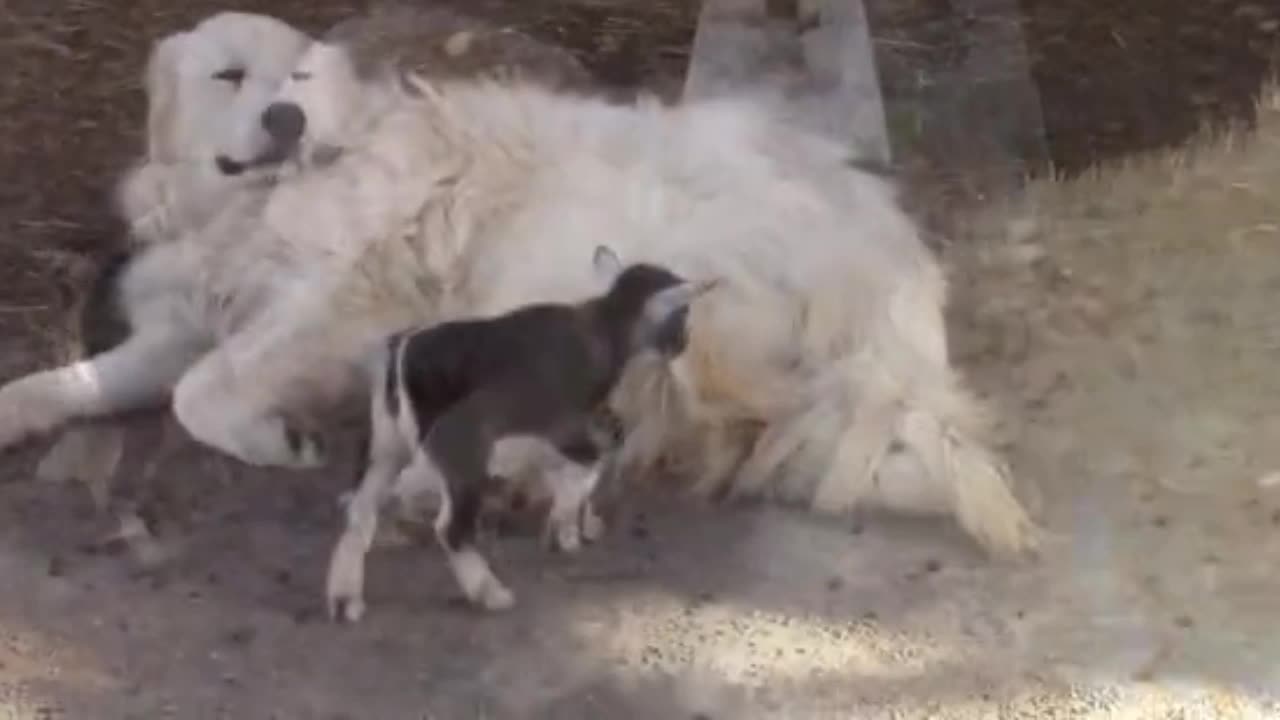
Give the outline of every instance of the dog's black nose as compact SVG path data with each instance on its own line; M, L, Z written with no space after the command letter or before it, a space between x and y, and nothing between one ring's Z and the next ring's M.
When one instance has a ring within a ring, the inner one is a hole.
M301 139L306 127L306 117L301 107L294 103L288 102L276 102L268 106L263 113L261 119L262 127L278 144L294 143Z

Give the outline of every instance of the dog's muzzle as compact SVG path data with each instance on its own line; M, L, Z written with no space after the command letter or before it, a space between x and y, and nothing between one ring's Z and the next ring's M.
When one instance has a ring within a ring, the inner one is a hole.
M294 103L286 102L276 102L266 108L260 118L261 126L271 140L266 150L256 157L248 161L239 161L224 155L216 156L215 161L220 172L226 175L233 176L257 167L278 165L284 162L294 154L305 132L307 123L305 114L301 107Z

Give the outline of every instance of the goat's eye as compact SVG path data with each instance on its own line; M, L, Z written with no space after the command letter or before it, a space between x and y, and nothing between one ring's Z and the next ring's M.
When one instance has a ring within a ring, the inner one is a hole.
M304 71L298 71L291 74L291 79L296 82L302 82L311 79L311 73Z
M228 82L238 87L243 81L245 77L245 70L241 68L228 68L215 73L212 78L221 81Z

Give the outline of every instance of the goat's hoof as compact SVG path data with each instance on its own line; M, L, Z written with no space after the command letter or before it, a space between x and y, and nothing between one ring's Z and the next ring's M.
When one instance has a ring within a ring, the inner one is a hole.
M513 593L495 579L481 587L475 599L477 605L490 612L501 612L514 608L516 600Z
M328 602L328 613L331 621L338 624L346 623L351 624L359 622L365 614L366 606L363 600L357 597L329 597Z
M576 554L582 549L582 543L580 534L577 531L569 533L562 533L559 539L558 544L560 551L567 554Z
M364 554L353 550L354 537L346 533L339 542L332 555L326 581L325 594L327 611L330 619L336 622L357 622L364 614L363 588Z
M605 525L602 519L596 514L594 510L589 507L584 510L582 518L581 534L584 541L591 543L596 542L604 536L605 532Z
M576 521L549 521L543 535L543 544L547 550L553 552L558 551L570 554L578 552L581 548L581 536Z

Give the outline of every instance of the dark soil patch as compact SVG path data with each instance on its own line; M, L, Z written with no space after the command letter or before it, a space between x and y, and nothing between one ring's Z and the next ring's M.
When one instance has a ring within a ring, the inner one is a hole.
M176 3L142 0L125 5L87 0L51 3L40 0L9 0L0 11L0 60L6 69L0 81L0 168L0 278L4 299L0 328L33 321L44 327L69 305L68 291L80 271L74 259L114 244L116 230L107 222L106 191L118 171L138 149L143 106L138 79L151 40L229 6L210 0ZM1253 97L1275 56L1280 32L1280 6L1242 0L1217 0L1195 3L1024 0L1023 21L1047 132L1048 154L1057 169L1071 171L1120 154L1179 142L1207 121L1249 117ZM571 50L605 83L616 86L677 85L686 65L700 4L692 0L444 0L445 4L521 29ZM904 67L924 71L952 66L966 54L967 29L991 17L978 3L942 0L874 0L867 5L889 101L911 101L911 88L892 74ZM316 33L361 10L360 4L327 0L245 0L233 8L273 14Z

